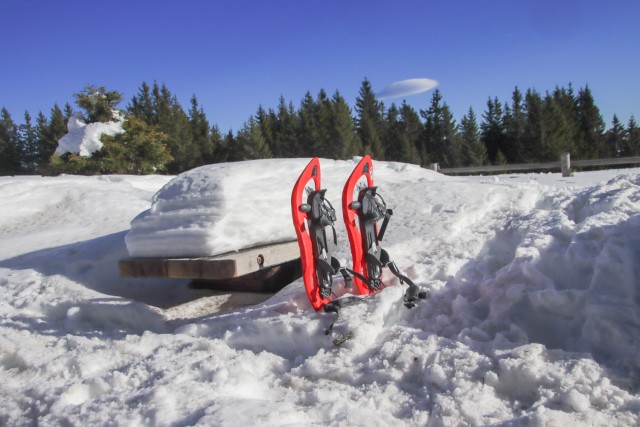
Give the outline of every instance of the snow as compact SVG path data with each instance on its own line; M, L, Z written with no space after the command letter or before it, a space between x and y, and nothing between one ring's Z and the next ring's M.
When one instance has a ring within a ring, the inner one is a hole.
M388 287L361 304L344 309L330 336L323 333L336 316L312 311L299 279L274 295L226 293L190 288L185 280L119 279L116 262L132 253L151 253L155 240L158 253L223 251L270 239L286 240L293 235L289 203L291 186L309 159L287 159L206 166L178 176L0 177L0 385L0 425L244 425L255 422L264 425L638 425L640 409L640 169L585 172L566 179L557 174L524 174L489 177L448 177L405 164L374 162L375 183L394 213L385 236L385 247L403 272L431 292L431 298L410 310L402 305L403 287L389 277ZM321 160L324 187L338 211L343 183L355 163ZM346 265L350 255L345 229L339 223L337 257ZM336 279L338 293L345 293L341 279Z
M167 184L153 197L150 209L143 212L132 221L131 230L126 237L127 250L132 257L190 257L206 256L228 252L262 244L295 240L296 236L291 220L291 210L290 203L292 186L308 162L308 159L277 159L273 160L257 160L238 163L207 165L182 174ZM354 168L353 162L325 160L322 166L323 183L327 188L340 189ZM396 181L410 183L417 172L422 173L417 166L381 163L381 173L385 173L388 168ZM336 209L340 212L339 204L336 200Z
M99 122L86 124L81 114L77 113L69 118L67 125L68 131L58 142L58 146L54 154L57 155L62 155L66 153L73 153L85 157L90 157L95 152L101 149L103 145L100 139L102 135L113 136L124 132L122 125L124 120L120 112L114 111L114 120L107 122Z

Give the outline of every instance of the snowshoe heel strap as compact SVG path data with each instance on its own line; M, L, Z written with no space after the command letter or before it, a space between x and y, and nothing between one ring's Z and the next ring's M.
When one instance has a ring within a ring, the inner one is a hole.
M408 286L404 296L404 305L408 308L412 308L416 306L419 300L428 298L428 293L424 290L418 286L405 275L401 274L394 262L389 261L386 265L393 274L398 277L401 283L406 283Z
M363 299L355 296L348 297L344 297L330 302L324 305L324 311L327 313L335 313L336 317L327 330L325 330L325 335L329 335L333 328L339 317L340 310L344 307L355 305L363 302Z

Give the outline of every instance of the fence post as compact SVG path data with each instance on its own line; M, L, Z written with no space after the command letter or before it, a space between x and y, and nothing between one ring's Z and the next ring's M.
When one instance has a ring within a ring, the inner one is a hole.
M431 163L429 167L429 169L434 171L439 172L440 168L439 167L439 163Z
M563 153L561 156L561 166L562 176L565 177L570 177L571 175L570 158L570 153L566 152L568 153Z

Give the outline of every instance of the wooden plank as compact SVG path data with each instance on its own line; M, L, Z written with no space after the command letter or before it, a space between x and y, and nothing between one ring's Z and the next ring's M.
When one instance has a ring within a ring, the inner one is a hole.
M210 280L220 280L243 276L262 269L284 263L299 258L299 249L297 241L285 242L242 250L209 257L191 258L140 258L126 259L119 262L120 273L121 277L176 278L184 278Z
M237 277L236 262L232 259L195 258L191 259L186 258L182 259L168 259L164 261L166 268L166 273L168 278L215 279L222 279L226 278Z
M199 289L209 289L221 291L232 291L255 292L273 293L277 292L290 283L301 277L302 271L300 258L273 266L263 268L257 272L253 272L243 276L222 280L194 279L190 284L191 287Z
M283 263L300 257L300 250L297 240L276 245L271 245L249 249L233 257L236 264L236 275L240 276L257 271L262 268Z
M165 265L163 259L129 259L125 260L120 260L119 263L120 277L150 277L161 278L168 277Z

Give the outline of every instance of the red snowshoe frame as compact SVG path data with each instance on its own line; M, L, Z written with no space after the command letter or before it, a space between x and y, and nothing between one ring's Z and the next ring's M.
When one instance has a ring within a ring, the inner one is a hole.
M367 154L358 164L347 181L343 190L342 206L344 219L349 238L352 255L353 270L348 270L354 277L357 288L360 294L367 294L375 292L384 287L381 277L383 268L387 268L404 284L408 285L404 298L405 305L409 308L415 306L418 300L427 298L427 293L416 285L406 276L401 273L386 251L380 245L393 211L387 208L384 201L373 184L373 164L371 159ZM358 189L358 200L354 201L354 193L357 184L364 175L368 184L364 188ZM355 217L359 218L356 226ZM378 221L382 221L379 228Z
M346 227L352 255L352 265L353 271L368 278L366 266L366 252L363 248L363 240L360 228L356 222L357 214L357 210L352 207L356 186L362 177L366 177L367 187L373 187L373 164L369 155L365 155L357 165L346 182L343 190L342 199L342 206L343 216ZM355 286L359 293L365 295L371 292L369 286L355 275Z
M322 298L320 292L320 287L314 264L314 259L312 241L306 222L308 217L308 212L304 212L300 208L303 203L303 196L306 186L313 179L315 191L320 191L321 179L321 175L319 159L314 157L305 168L294 186L292 194L292 211L293 221L300 249L302 266L303 278L307 294L312 305L315 310L320 310L326 304L330 302L330 298Z

